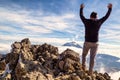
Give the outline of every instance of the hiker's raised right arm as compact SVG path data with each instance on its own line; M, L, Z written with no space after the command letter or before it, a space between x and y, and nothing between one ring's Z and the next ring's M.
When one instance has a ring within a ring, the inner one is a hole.
M112 4L110 2L107 7L108 9L108 10L105 16L100 19L102 23L109 17L112 10Z
M84 3L83 5L82 3L80 6L80 17L83 22L84 22L85 18L83 14Z

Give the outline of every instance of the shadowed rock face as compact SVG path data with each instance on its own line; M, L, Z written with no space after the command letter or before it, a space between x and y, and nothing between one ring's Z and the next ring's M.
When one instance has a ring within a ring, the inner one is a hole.
M4 58L6 57L4 55L0 54L0 70L5 70L5 66L6 64Z
M79 54L72 50L68 49L63 52L60 55L58 52L58 48L51 45L44 43L46 44L38 45L31 45L31 43L27 37L20 42L16 42L11 45L12 49L10 53L7 54L5 60L6 64L9 64L9 69L8 67L2 75L1 73L1 79L11 80L111 80L110 76L107 73L103 74L95 72L94 71L94 76L89 76L87 70L85 71L82 70L82 66L81 66Z

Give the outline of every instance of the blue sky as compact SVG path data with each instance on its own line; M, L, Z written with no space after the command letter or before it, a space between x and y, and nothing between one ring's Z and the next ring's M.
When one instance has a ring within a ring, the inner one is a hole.
M106 13L108 9L107 8L108 3L112 3L113 5L113 9L111 14L107 21L103 24L100 30L100 33L99 38L100 36L99 42L103 44L109 44L104 47L107 48L112 47L109 49L113 49L118 51L119 53L120 51L118 50L120 43L120 14L120 4L119 6L120 1L118 0L0 0L0 50L4 50L8 48L11 44L12 43L16 41L19 41L24 38L30 38L30 40L34 43L45 43L43 42L51 43L59 45L61 45L66 42L71 41L85 42L84 41L84 27L79 17L79 8L81 3L85 3L84 14L87 19L92 11L96 11L98 14L98 18L99 18L103 17ZM105 47L108 46L110 47Z

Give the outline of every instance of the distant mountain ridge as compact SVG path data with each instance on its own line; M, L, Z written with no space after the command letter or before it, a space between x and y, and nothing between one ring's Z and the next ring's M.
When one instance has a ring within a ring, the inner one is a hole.
M120 60L120 58L110 55L106 54L97 54L95 60L95 67L94 65L95 70L98 70L99 72L100 68L104 68L105 71L109 73L109 72L113 72L120 71L120 67L118 66L120 66L120 62L117 61ZM90 57L87 58L87 63L89 63Z
M119 60L120 60L120 58L110 55L104 54L97 54L96 57L96 62L97 62L95 67L100 67L100 65L103 65L103 67L104 67L107 72L114 71L112 72L119 71L120 71L120 67L118 66L120 66L120 62L116 62ZM102 67L102 66L101 66L101 67Z
M80 45L77 43L73 41L72 42L68 42L62 45L64 46L68 46L73 47L82 48L81 45Z

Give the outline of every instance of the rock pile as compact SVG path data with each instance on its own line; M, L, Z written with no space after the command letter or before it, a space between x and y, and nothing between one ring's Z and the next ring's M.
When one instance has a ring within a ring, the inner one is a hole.
M1 53L0 55L0 71L5 70L5 66L6 64L4 58L4 57Z
M1 79L10 80L111 80L111 78L107 73L101 74L102 73L97 73L97 71L94 72L94 76L90 76L88 75L88 71L83 71L80 62L80 58L79 54L75 52L72 50L68 49L63 52L60 55L58 52L58 48L51 45L44 43L46 44L38 45L31 45L31 43L27 37L20 42L15 42L11 45L12 49L10 53L7 54L5 59L6 67L4 70L5 70L3 74L1 74Z

